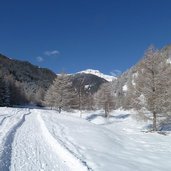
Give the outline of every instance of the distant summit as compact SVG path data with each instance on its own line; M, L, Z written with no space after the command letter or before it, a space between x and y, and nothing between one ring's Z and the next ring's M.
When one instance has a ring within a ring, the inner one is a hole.
M84 70L77 73L82 73L95 75L106 80L106 81L110 82L114 79L116 79L116 77L110 75L106 75L100 72L99 70L87 69L88 70Z

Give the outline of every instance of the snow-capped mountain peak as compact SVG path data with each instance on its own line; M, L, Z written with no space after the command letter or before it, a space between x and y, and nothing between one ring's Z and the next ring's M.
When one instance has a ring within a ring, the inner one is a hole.
M77 73L79 73L92 74L102 78L110 82L114 79L116 79L116 77L110 75L106 75L100 72L99 70L87 69L88 70L84 70Z

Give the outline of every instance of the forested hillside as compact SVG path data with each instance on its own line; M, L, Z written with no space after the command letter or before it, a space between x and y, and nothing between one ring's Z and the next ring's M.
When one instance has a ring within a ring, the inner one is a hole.
M44 97L48 89L52 84L54 79L58 77L55 73L48 69L44 68L40 68L26 61L22 61L11 59L5 56L0 54L0 96L1 94L0 105L5 106L25 104L31 104L29 103L40 105L44 105ZM95 92L99 89L100 85L108 81L95 75L91 74L77 73L78 74L68 75L68 81L72 83L72 87L77 91L77 93L84 97L84 106L81 108L91 108L92 104L90 105L88 100L90 95L92 102L92 97Z
M40 68L29 63L30 62L25 62L11 59L2 55L0 55L0 81L4 83L2 84L1 85L1 94L5 94L5 99L0 101L8 101L8 105L20 104L31 103L36 103L38 104L42 102L44 95L45 92L51 84L56 76L56 74L49 70L48 69ZM6 104L6 102L2 102L4 103ZM3 105L2 103L0 104Z

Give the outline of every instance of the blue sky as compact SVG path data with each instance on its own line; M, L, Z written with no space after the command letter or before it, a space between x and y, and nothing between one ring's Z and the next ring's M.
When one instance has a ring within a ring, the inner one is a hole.
M0 53L4 54L12 58L29 61L34 64L42 67L46 67L51 69L57 73L61 71L72 73L89 68L97 69L107 74L115 70L119 70L124 71L138 62L143 55L145 50L152 44L159 48L171 43L171 0L43 0L39 1L33 0L25 1L27 0L6 0L1 2L0 9Z

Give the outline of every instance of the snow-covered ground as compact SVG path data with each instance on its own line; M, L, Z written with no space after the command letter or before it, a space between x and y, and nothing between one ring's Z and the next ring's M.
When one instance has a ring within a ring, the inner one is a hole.
M63 112L59 114L55 111L42 109L16 108L4 108L0 108L0 171L82 171L86 170L95 171L149 171L153 170L158 171L171 171L171 166L170 162L171 154L171 148L170 144L171 140L171 135L166 136L155 133L145 133L141 131L144 125L143 123L139 123L133 119L133 113L126 111L114 111L111 117L107 119L104 118L101 111L83 112L82 114L82 118L79 118L80 114L76 111L72 113Z

